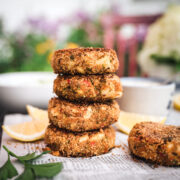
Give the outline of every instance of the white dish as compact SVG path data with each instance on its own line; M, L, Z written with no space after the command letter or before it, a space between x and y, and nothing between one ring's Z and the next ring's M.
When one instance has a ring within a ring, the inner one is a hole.
M47 108L48 102L51 97L54 96L53 91L53 82L56 76L56 75L51 72L17 72L15 73L8 73L0 74L0 102L1 106L9 111L24 111L27 104L32 104L30 105L36 106L40 108Z
M121 109L128 112L140 113L144 114L162 116L167 116L170 105L171 99L175 89L175 84L173 83L163 84L161 80L157 80L148 78L126 77L128 78L121 78L121 80L123 88L123 94L122 98L118 99L118 103L119 103Z

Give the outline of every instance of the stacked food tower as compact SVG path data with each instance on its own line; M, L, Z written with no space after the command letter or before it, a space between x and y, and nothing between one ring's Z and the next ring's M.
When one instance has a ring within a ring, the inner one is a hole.
M118 68L119 63L115 51L111 49L99 48L77 48L73 49L69 49L57 50L54 54L52 60L52 65L54 72L58 74L57 78L54 81L54 91L58 97L52 98L49 102L48 111L50 122L50 124L45 133L45 142L52 151L54 155L63 156L85 157L103 154L106 153L115 146L115 131L110 125L117 121L120 113L119 107L117 103L114 99L122 96L122 88L119 77L114 74Z

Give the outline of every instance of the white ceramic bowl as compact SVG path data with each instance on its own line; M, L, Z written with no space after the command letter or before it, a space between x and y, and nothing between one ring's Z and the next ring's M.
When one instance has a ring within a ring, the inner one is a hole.
M47 108L48 102L51 97L54 96L53 91L53 80L55 79L56 75L51 72L18 72L16 73L8 73L0 74L0 105L10 111L23 111L25 110L25 106L28 104L42 108Z
M121 80L123 87L123 96L121 99L117 99L120 106L120 109L130 112L147 114L152 115L163 116L167 116L170 105L171 99L175 89L175 84L173 83L163 84L162 80L158 80L147 78L128 77L126 78L121 78Z

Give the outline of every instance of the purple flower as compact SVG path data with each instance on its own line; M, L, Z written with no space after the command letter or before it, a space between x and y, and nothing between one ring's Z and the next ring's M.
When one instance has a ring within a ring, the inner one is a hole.
M65 19L64 20L65 23L70 24L74 23L79 24L84 23L82 22L87 22L91 20L89 15L86 13L82 11L78 11L74 14L73 14L67 18Z
M82 11L78 11L75 16L76 16L76 18L82 21L89 21L90 19L89 15L86 13Z
M149 26L145 25L142 24L138 26L136 32L136 36L138 40L138 41L143 42L146 36L148 27Z
M60 25L60 21L59 20L53 21L48 20L44 17L41 17L37 18L29 18L28 20L28 24L35 30L37 30L46 34L55 35L56 35L57 32Z

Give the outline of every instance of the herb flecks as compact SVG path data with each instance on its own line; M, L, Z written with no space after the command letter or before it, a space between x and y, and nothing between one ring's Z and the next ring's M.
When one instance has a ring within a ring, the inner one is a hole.
M72 60L74 60L74 55L71 55L70 58Z

